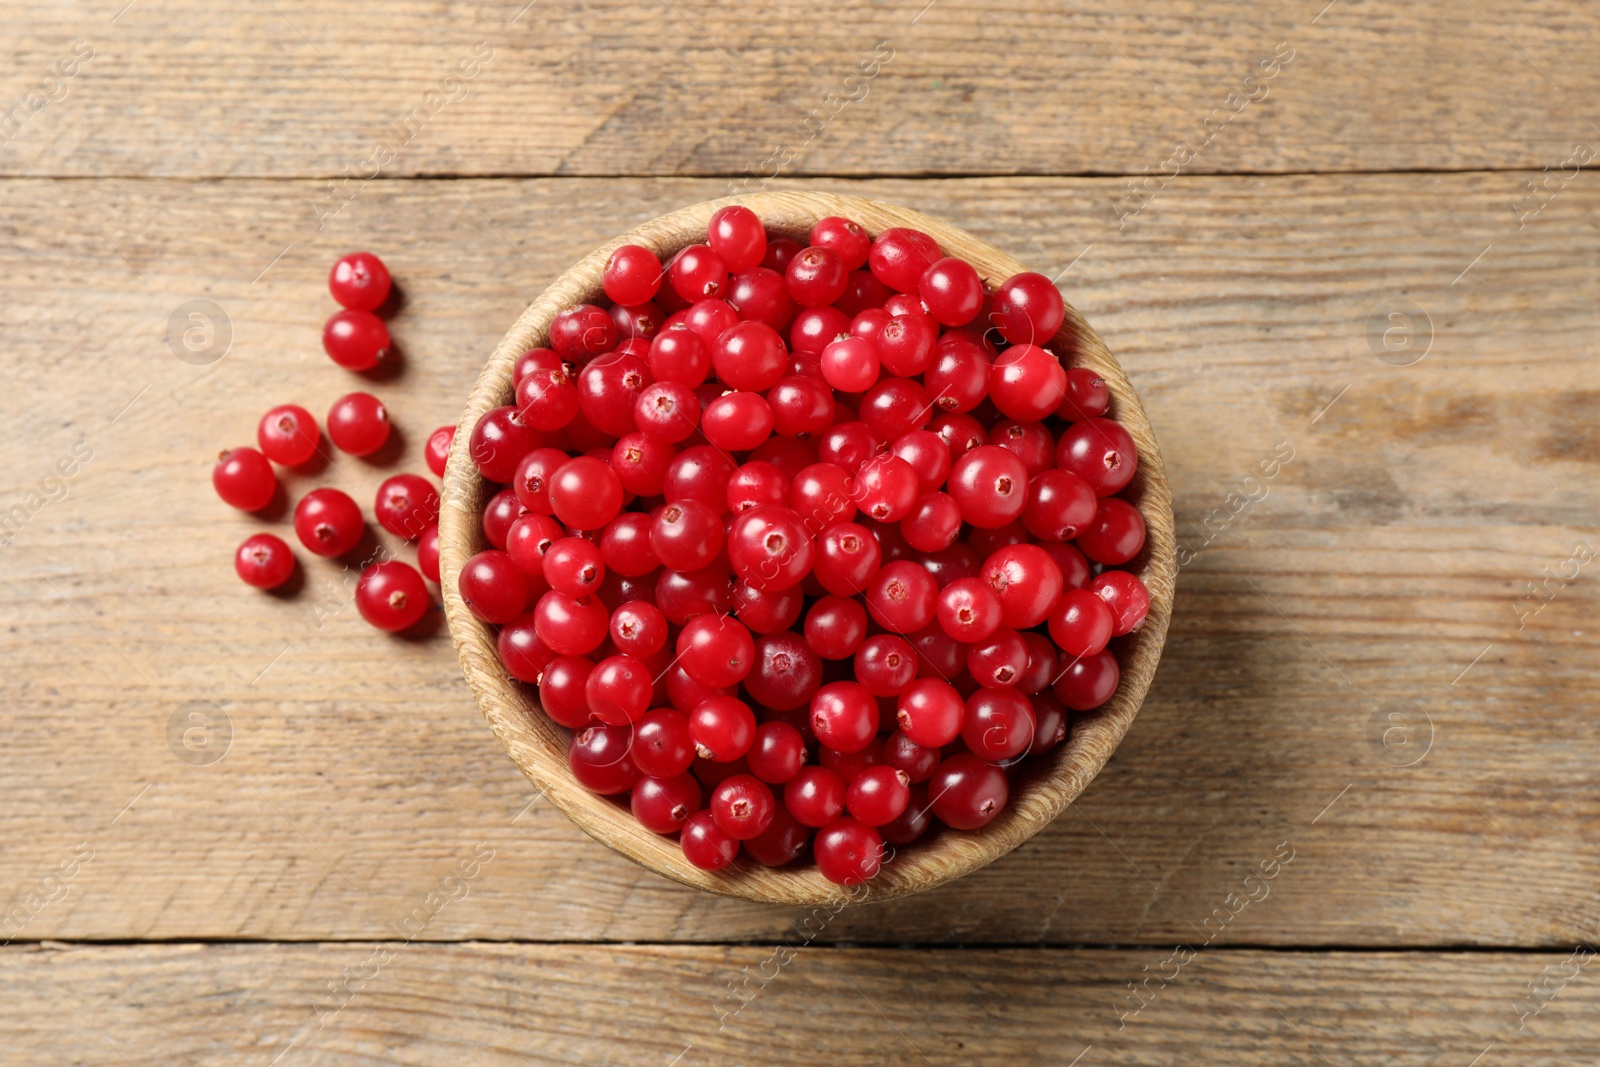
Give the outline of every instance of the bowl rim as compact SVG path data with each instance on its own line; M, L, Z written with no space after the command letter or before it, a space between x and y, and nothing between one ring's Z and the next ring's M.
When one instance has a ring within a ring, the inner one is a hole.
M985 866L1032 838L1084 791L1126 734L1145 697L1161 656L1171 614L1177 570L1171 498L1161 455L1143 406L1114 356L1068 300L1063 328L1049 344L1074 366L1089 366L1105 379L1113 401L1110 412L1139 446L1139 470L1123 496L1137 506L1147 525L1147 541L1136 569L1152 595L1148 617L1135 633L1114 639L1122 679L1111 701L1091 713L1073 713L1070 736L1022 779L1001 815L977 833L943 830L930 842L911 845L868 882L846 889L825 880L815 866L764 868L742 857L718 873L702 871L686 862L675 839L658 835L637 824L627 807L588 792L572 778L564 757L568 731L543 716L532 689L509 678L499 663L494 628L471 615L458 591L459 572L469 557L486 546L479 522L490 488L468 456L470 434L484 412L512 401L512 371L518 355L545 342L549 324L559 309L598 298L603 267L615 247L638 243L662 257L702 240L711 214L728 205L743 205L758 213L768 231L802 238L817 219L840 215L861 223L874 236L893 226L908 226L932 235L946 255L959 255L994 283L1028 269L1007 254L959 228L912 209L857 196L803 191L766 191L697 203L663 214L606 242L564 271L526 308L500 341L476 381L459 420L444 475L439 538L442 600L464 676L491 728L509 755L537 789L590 836L650 870L694 888L764 903L807 906L883 900L933 888Z

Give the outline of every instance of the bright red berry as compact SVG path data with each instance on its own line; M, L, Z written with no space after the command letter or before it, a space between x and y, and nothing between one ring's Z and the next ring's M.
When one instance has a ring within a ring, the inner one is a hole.
M404 630L417 623L427 611L431 603L422 575L415 569L402 561L390 560L369 566L359 577L355 598L358 609L365 620L378 629L393 632Z
M270 503L277 489L277 479L270 462L262 453L250 448L237 448L221 453L213 469L213 486L218 495L231 506L248 511L255 511L265 507Z
M273 535L264 533L251 536L241 543L235 554L235 570L239 577L248 584L259 589L274 589L286 582L294 572L295 562L292 552L283 540Z
M316 555L330 557L341 555L353 549L360 542L364 529L364 522L358 507L348 495L337 489L321 488L308 493L296 507L293 520L297 536L305 547Z
M323 342L325 351L334 362L348 370L363 371L372 369L388 356L392 344L389 332L383 321L369 311L348 309L336 313L328 319L324 327Z

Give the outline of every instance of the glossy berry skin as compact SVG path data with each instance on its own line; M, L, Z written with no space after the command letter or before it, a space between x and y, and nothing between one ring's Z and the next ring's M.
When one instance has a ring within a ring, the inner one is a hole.
M440 494L429 481L417 475L401 474L386 479L379 487L374 506L374 516L384 529L407 540L417 540L428 527L437 523L440 511Z
M896 227L885 230L874 240L868 261L872 274L899 293L918 293L921 277L929 267L940 258L940 252L936 241L925 233L913 229Z
M391 275L380 258L369 252L354 252L341 257L331 268L328 282L331 295L344 308L374 312L387 300L391 287Z
M680 834L680 843L685 857L692 865L701 870L714 871L724 869L738 856L740 842L719 828L710 810L702 810L693 814L685 821Z
M677 381L655 381L640 392L635 402L634 419L639 431L650 439L670 444L681 442L693 434L699 422L701 411L700 404L692 388Z
M529 591L527 580L505 551L490 549L478 553L469 559L460 572L459 592L473 614L481 620L494 624L510 622L523 612L528 603ZM563 651L539 633L546 645L559 653Z
M737 774L723 780L712 792L709 808L718 827L737 840L748 840L757 836L767 829L773 820L776 809L776 801L768 785L751 774Z
M790 261L786 270L786 284L792 298L803 307L813 307L834 304L845 292L848 282L848 269L839 253L829 248L812 246L803 250Z
M1064 301L1058 288L1045 276L1032 272L1023 272L1006 279L995 291L990 320L1007 342L1014 345L1043 345L1055 337L1065 318Z
M1031 479L1046 471L1054 469L1055 440L1050 431L1040 422L1025 423L1009 418L992 426L988 434L988 442L1011 451L1023 461Z
M566 525L581 530L599 530L616 517L622 506L622 486L617 476L605 462L590 456L581 456L570 460L555 471L550 484L550 502L555 516Z
M973 577L954 580L939 592L937 614L939 624L952 639L968 644L984 641L1000 628L1003 617L999 598L982 580Z
M354 549L361 539L364 529L364 522L358 507L348 495L337 489L323 488L308 493L295 508L294 525L298 537L304 546L314 554L325 557L339 556Z
M356 605L363 618L376 628L391 632L402 631L417 623L426 613L431 603L422 575L414 568L399 560L390 560L369 566L359 577L355 597Z
M633 785L630 795L630 809L637 820L647 829L659 834L677 833L693 814L700 809L701 793L700 783L690 774L682 773L670 778L642 777Z
M1050 752L1061 745L1069 735L1069 717L1066 707L1050 693L1045 692L1034 698L1033 702L1036 722L1033 740L1025 755L1036 756Z
M952 466L952 456L949 448L936 432L924 429L918 429L903 434L894 440L890 450L892 454L910 465L916 475L919 494L935 492L944 486Z
M1129 562L1142 550L1146 537L1146 528L1142 515L1134 506L1118 498L1105 498L1100 501L1095 517L1079 534L1076 543L1086 556L1098 563L1113 566Z
M565 537L554 541L545 552L541 569L543 577L553 589L569 596L577 597L597 592L605 575L605 569L600 547L591 541L575 537Z
M874 621L887 630L904 634L919 631L933 622L936 614L938 594L937 584L930 574L918 564L899 560L882 567L872 579L865 591L867 608Z
M730 696L712 695L697 703L688 714L688 732L699 758L725 763L734 761L746 755L755 739L757 730L755 716L747 704Z
M852 597L827 596L817 600L812 606L805 623L805 635L808 643L824 660L840 660L854 656L866 637L868 620L866 611L859 600Z
M799 858L804 852L811 838L811 831L794 819L781 804L775 806L774 817L768 828L756 837L743 842L743 850L754 861L766 867L781 867Z
M863 686L855 682L840 681L821 687L812 698L809 721L813 732L821 744L840 753L854 753L866 748L877 733L879 717L877 701Z
M846 807L850 815L865 825L875 827L889 822L900 815L909 800L909 777L905 772L886 765L879 765L865 769L852 780L846 791Z
M1103 651L1093 655L1079 658L1065 667L1052 685L1053 694L1067 707L1076 711L1088 711L1101 706L1113 696L1120 681L1120 668L1112 652Z
M863 749L852 753L844 753L824 745L819 750L819 760L822 765L837 775L846 787L865 769L882 763L883 739L875 736Z
M885 738L882 757L883 765L903 772L909 784L925 782L940 762L940 749L920 745L909 739L903 732L896 730Z
M1063 583L1060 570L1049 554L1036 545L1018 544L998 549L983 563L979 576L996 594L1001 604L1003 625L1015 630L1029 629L1043 622L1062 597Z
M1049 617L1049 632L1056 644L1071 657L1083 657L1095 655L1105 649L1107 643L1113 635L1114 619L1111 610L1101 598L1090 590L1072 590L1065 593Z
M572 421L580 409L580 395L577 387L564 370L539 368L530 372L519 381L516 388L517 408L524 421L537 430L552 431L560 429Z
M859 683L875 697L891 697L901 694L916 677L917 659L914 647L902 637L889 634L879 634L868 638L854 658L854 672Z
M685 248L673 258L668 269L668 279L675 292L684 300L692 302L710 298L720 298L727 290L729 269L724 260L708 245L696 244Z
M801 770L805 756L804 737L793 725L779 721L769 721L757 727L754 740L745 754L750 773L773 786L788 782Z
M969 338L956 334L946 334L937 344L932 362L924 375L925 388L936 407L947 412L966 412L972 410L986 397L991 370L990 359L985 350Z
M860 417L882 440L891 441L929 424L934 407L926 390L913 380L900 378L886 378L875 384L862 399Z
M1090 565L1082 552L1072 545L1046 541L1040 545L1058 566L1062 577L1063 589L1087 588L1092 577Z
M521 516L524 511L514 492L508 489L496 493L485 507L482 522L485 537L493 547L503 549L507 546L510 529Z
M578 373L577 386L579 410L592 426L610 436L619 437L637 429L634 413L638 398L652 381L646 360L636 355L615 354L608 357L594 359Z
M819 457L823 462L834 465L850 473L856 473L867 463L886 454L888 450L884 439L864 422L857 420L838 423L830 427L819 443Z
M965 521L976 527L993 530L1006 525L1021 517L1028 500L1028 477L1026 468L1020 459L1008 450L992 445L983 445L969 451L953 464L947 490L960 508Z
M874 522L889 523L899 522L910 515L917 501L918 493L918 478L915 470L905 461L894 454L877 458L863 465L856 478L857 507Z
M1032 344L1020 344L1008 349L994 360L989 382L991 400L1002 413L1021 422L1035 422L1055 412L1065 394L1066 373L1056 356Z
M747 510L734 519L727 543L728 557L735 572L757 589L776 592L795 586L811 570L814 553L813 542L796 512L773 504Z
M335 402L327 416L327 427L330 440L341 450L356 456L366 456L378 450L388 440L391 426L387 410L379 399L370 394L358 392L346 395Z
M746 271L759 265L767 251L767 237L760 218L748 207L732 205L718 210L709 220L707 228L707 244L722 260L730 272Z
M267 457L257 450L248 448L236 448L221 454L213 469L213 486L218 495L226 503L241 510L255 511L265 507L273 500L277 486L277 478Z
M536 629L541 640L554 651L563 655L586 655L594 651L606 637L609 617L604 605L595 596L573 597L551 590L540 595L534 607ZM489 607L483 594L479 594L475 612L481 619L487 610L507 610L514 601L514 590L508 589L496 595L503 597L504 609ZM529 595L526 586L521 597L525 603ZM463 570L463 584L467 572Z
M623 245L612 252L603 271L602 286L608 298L618 305L630 306L643 304L652 300L660 287L663 271L659 260L652 251L637 245Z
M662 569L656 581L654 592L656 604L670 623L682 626L691 618L704 613L729 611L732 606L731 596L733 580L725 568L715 564L697 571L683 572Z
M437 477L443 477L451 445L456 431L454 426L441 426L430 434L424 445L424 454L426 463L430 471Z
M283 540L272 534L254 534L239 545L235 557L235 570L242 581L258 589L274 589L286 582L294 572L295 562L292 552Z
M699 445L682 450L670 464L664 481L663 494L668 503L689 499L695 499L707 504L720 514L727 510L727 484L738 468L727 456L709 445Z
M829 386L842 392L852 393L863 392L877 380L880 367L879 354L874 344L866 338L850 336L829 342L821 351L821 375Z
M784 804L794 818L803 825L815 828L825 826L840 815L844 806L845 787L838 775L824 767L808 766L801 769L787 783L784 790Z
M922 678L909 682L899 694L896 717L899 731L920 746L937 749L954 741L960 734L965 715L965 708L959 692L947 682L936 678Z
M819 872L830 881L843 886L853 886L869 880L877 874L883 860L883 839L876 830L849 816L843 816L819 830L813 846Z
M963 260L949 257L936 261L927 268L919 280L917 291L931 316L942 325L949 327L960 327L973 320L981 309L984 297L983 284L975 269Z
M983 426L970 415L958 413L943 414L935 419L930 428L949 449L952 463L973 449L988 442Z
M586 700L594 717L604 723L618 725L635 722L648 710L652 687L651 672L646 664L632 656L616 655L601 660L587 678L585 688Z
M1093 578L1088 587L1104 600L1112 610L1114 621L1114 634L1119 636L1130 632L1142 623L1149 611L1150 597L1148 589L1138 577L1127 571L1109 570Z
M735 618L707 613L693 618L680 630L675 647L679 664L695 681L704 686L718 688L735 685L748 675L755 660L754 641L746 627Z
M655 777L672 777L690 770L695 754L687 717L675 709L662 708L648 712L635 723L631 756L642 773Z
M693 571L710 565L721 551L724 539L722 519L713 508L698 500L685 499L665 505L657 510L651 523L649 538L651 551L663 566L676 571Z
M740 320L736 311L722 299L708 298L694 302L683 314L683 326L696 333L708 345L713 345L725 332L738 324Z
M760 394L751 392L732 392L715 399L704 408L701 421L701 430L710 444L727 452L740 452L752 450L768 438L774 429L774 416L770 405Z
M1058 650L1047 636L1031 631L1018 634L1024 648L1024 662L1020 673L1013 682L999 684L1014 684L1018 691L1030 696L1047 689L1057 675ZM1017 631L1005 631L1014 635Z
M966 651L966 670L975 683L988 688L1006 688L1019 685L1029 665L1029 645L1014 629L1002 628L985 640L968 644Z
M910 547L920 552L938 552L950 546L959 535L963 520L960 507L950 495L940 492L932 492L924 495L915 502L911 511L901 522L901 533Z
M744 685L751 698L764 707L780 712L792 711L808 706L820 684L823 671L821 660L800 635L790 632L779 632L763 636L757 643L755 666L745 680Z
M1000 689L980 689L968 698L961 737L971 753L988 762L1005 764L1019 759L1033 742L1036 722L1031 702L1012 688Z
M1004 808L1009 798L1009 788L1004 770L969 753L960 753L943 761L928 781L928 791L934 814L947 825L958 830L977 830L991 822Z
M1127 487L1137 470L1138 458L1136 446L1125 429L1111 419L1091 418L1072 424L1058 439L1056 466L1075 473L1089 483L1099 496L1109 496Z
M1068 421L1076 422L1088 418L1103 416L1109 408L1110 398L1109 390L1104 380L1098 373L1087 368L1080 367L1068 369L1066 380L1066 395L1057 411L1057 416Z
M664 329L652 341L648 361L649 369L656 382L671 381L692 389L704 382L712 367L711 347L699 334L687 329Z
M288 404L276 406L264 414L257 428L257 439L260 450L269 460L287 466L297 466L307 462L316 454L320 436L317 424L309 411L297 405Z
M577 304L563 309L556 314L549 329L549 346L563 359L572 363L583 363L595 356L611 350L616 344L616 327L609 313L595 305Z
M808 238L810 247L829 248L838 255L844 268L849 271L856 271L865 266L872 246L871 237L859 223L837 216L829 216L820 220L813 225Z
M902 847L913 843L922 837L933 826L933 817L926 784L918 784L914 775L910 792L911 796L906 808L898 818L877 829L885 842L896 847Z
M509 405L492 409L484 414L475 425L469 441L469 455L482 475L492 482L507 483L512 481L519 463L525 455L538 447L542 441L541 435L523 420L515 407Z
M527 576L537 580L542 590L544 583L544 556L552 545L564 536L562 527L548 515L522 514L513 519L501 546L512 558L517 567Z
M629 754L632 733L627 726L591 725L575 733L569 745L568 765L577 781L592 792L602 795L613 795L626 792L632 788L640 775Z
M363 371L372 369L388 356L392 343L388 329L384 322L369 311L348 309L336 313L327 320L323 333L324 350L334 362L348 370Z
M780 380L769 392L766 398L772 413L774 432L785 437L813 438L824 432L832 425L834 417L834 404L833 397L826 384L811 377L790 375Z
M796 353L820 353L827 345L841 336L849 333L850 320L845 314L830 306L804 308L796 314L790 327L789 340L791 349Z
M548 661L539 680L539 702L544 711L554 722L571 729L582 729L591 722L586 693L587 680L594 668L594 663L586 657L557 655ZM526 624L520 619L512 624L519 626Z
M668 625L659 608L647 600L624 602L613 611L608 627L609 637L619 652L641 658L650 657L664 648L668 635Z
M1029 479L1028 500L1021 517L1028 531L1040 540L1062 542L1073 540L1092 523L1098 510L1098 500L1092 487L1077 475L1069 471L1052 468Z
M713 367L720 382L728 389L765 393L787 374L789 359L781 335L765 323L754 321L745 321L737 323L717 336L711 346Z
M648 439L642 433L632 432L618 439L609 459L609 464L624 491L639 496L657 497L662 493L666 473L677 453L670 445Z
M556 658L556 654L538 639L532 615L526 613L501 627L496 639L497 653L508 674L514 679L536 685L540 682L547 666Z

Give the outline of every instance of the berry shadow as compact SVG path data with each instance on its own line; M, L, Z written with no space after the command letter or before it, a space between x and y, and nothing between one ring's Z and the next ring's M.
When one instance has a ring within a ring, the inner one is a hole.
M391 424L389 436L383 445L373 452L359 458L361 462L372 467L387 468L398 465L404 454L407 446L407 435L398 427Z
M418 622L404 630L391 634L392 639L408 644L424 643L436 638L445 628L445 616L441 605L436 601L431 601L429 609Z
M262 591L276 599L287 601L297 598L304 590L307 580L305 570L300 561L296 558L294 567L290 575L283 583L269 590Z
M285 517L289 510L289 493L280 479L275 485L272 497L266 505L249 514L266 521L276 521Z
M361 378L376 384L386 384L397 380L404 372L406 360L405 351L391 336L391 343L386 355L377 365L367 370L358 372Z
M326 436L319 431L317 449L310 458L302 463L286 469L298 476L312 477L324 473L331 464L331 455L333 451L333 446Z
M404 287L391 274L390 290L383 304L378 307L374 313L386 321L400 314L405 308L408 301Z

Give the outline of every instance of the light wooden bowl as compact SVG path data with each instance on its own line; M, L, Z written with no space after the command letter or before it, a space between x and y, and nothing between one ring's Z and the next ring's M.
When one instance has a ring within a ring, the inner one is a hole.
M812 864L771 870L742 859L720 872L702 872L685 861L676 841L642 829L626 807L588 792L571 777L565 758L570 732L543 716L532 688L510 680L498 661L494 629L471 615L458 592L458 573L472 554L487 547L479 524L490 490L467 456L469 434L483 413L513 400L513 365L520 353L545 343L549 325L560 308L600 298L602 270L613 248L630 243L650 248L663 258L689 244L703 241L710 216L723 205L744 204L760 215L769 230L804 240L814 222L833 214L858 220L874 235L892 226L910 226L934 236L946 253L965 258L993 283L1027 269L999 250L950 225L915 211L863 198L817 193L762 193L702 203L661 216L601 246L564 273L531 304L498 345L474 388L459 423L444 479L440 542L443 600L464 674L489 724L515 763L544 794L591 836L655 872L700 889L774 904L811 905L840 901L845 891L825 880ZM1174 526L1163 463L1145 413L1121 368L1094 331L1069 304L1065 323L1054 347L1075 365L1093 368L1106 380L1113 398L1111 412L1139 445L1140 469L1126 496L1139 507L1148 527L1147 547L1135 565L1152 594L1149 614L1141 629L1112 643L1122 667L1121 686L1107 706L1073 720L1069 740L1014 783L1010 804L998 818L980 832L941 831L933 839L902 848L871 882L850 892L850 900L882 899L932 888L983 867L1026 841L1064 810L1089 784L1119 743L1137 713L1156 669L1168 628L1176 572Z

